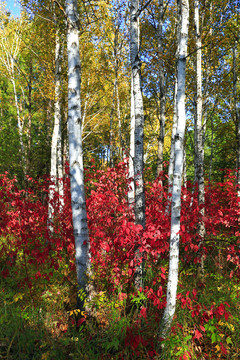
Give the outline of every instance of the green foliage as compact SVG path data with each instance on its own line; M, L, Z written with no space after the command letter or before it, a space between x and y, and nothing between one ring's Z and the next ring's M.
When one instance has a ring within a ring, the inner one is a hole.
M147 299L147 298L146 294L142 291L137 291L137 294L134 294L130 295L131 303L134 305L138 308L139 308L145 304Z

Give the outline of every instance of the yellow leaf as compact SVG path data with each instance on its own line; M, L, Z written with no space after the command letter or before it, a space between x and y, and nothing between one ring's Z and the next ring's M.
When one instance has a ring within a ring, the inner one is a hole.
M47 353L42 354L41 360L47 360L49 355L49 352L45 352Z
M15 295L14 298L14 302L18 302L17 301L22 299L23 297L24 296L20 293L19 293Z
M233 325L231 324L229 324L227 323L228 328L233 332L235 331L235 329Z

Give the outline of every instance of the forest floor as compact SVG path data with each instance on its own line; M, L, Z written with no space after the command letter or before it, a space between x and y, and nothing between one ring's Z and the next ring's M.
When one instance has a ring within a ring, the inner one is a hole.
M180 277L177 309L171 333L165 341L163 350L157 352L157 335L161 310L156 313L154 303L150 301L140 293L134 297L126 294L110 297L103 291L99 292L93 301L94 313L92 317L81 318L76 327L77 316L76 301L77 294L73 275L69 276L63 268L54 274L50 281L43 281L32 287L24 286L19 287L19 266L12 267L10 276L0 279L0 359L21 360L39 359L44 360L84 359L88 360L107 359L225 359L240 359L240 345L239 341L240 327L240 283L221 274L222 270L209 266L209 270L200 281L188 268L188 272L182 271ZM142 311L147 308L147 312Z

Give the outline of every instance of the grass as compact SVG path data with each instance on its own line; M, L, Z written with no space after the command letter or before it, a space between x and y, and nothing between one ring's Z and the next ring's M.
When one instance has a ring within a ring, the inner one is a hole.
M239 316L240 304L239 296L240 292L240 287L238 279L230 278L224 272L211 264L206 269L202 283L195 275L197 269L185 269L180 275L179 290L185 297L188 290L191 304L202 307L198 316L192 316L192 311L178 300L176 315L174 319L172 332L164 342L164 346L159 353L154 355L153 348L157 342L157 334L162 311L155 306L152 300L141 294L128 296L122 299L116 294L110 295L103 291L98 293L92 303L95 315L89 318L80 327L76 326L76 317L74 313L77 293L75 283L75 276L74 272L69 272L63 261L58 271L54 272L49 282L41 278L36 280L32 275L36 273L36 269L29 268L30 275L33 285L31 289L25 284L19 285L22 279L21 264L17 262L10 269L10 276L0 278L0 359L15 360L55 360L80 359L85 360L155 359L159 360L184 359L238 359L240 355L239 337L240 331L240 320ZM225 306L231 314L227 320L223 316L219 318L214 317L207 322L201 320L204 311L209 314L211 307L216 308L226 301L231 307ZM146 318L140 317L139 311L140 306L148 308ZM205 329L199 339L194 338L196 331L200 329L200 324ZM4 268L4 259L1 260L0 269ZM196 298L192 294L193 288L197 290ZM148 280L151 285L151 275Z

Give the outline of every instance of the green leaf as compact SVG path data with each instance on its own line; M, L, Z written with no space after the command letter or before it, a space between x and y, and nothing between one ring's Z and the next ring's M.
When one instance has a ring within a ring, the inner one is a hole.
M215 343L217 340L217 334L216 333L212 333L211 339L212 343Z
M183 338L185 339L183 340L187 341L191 339L192 339L192 335L189 335Z

